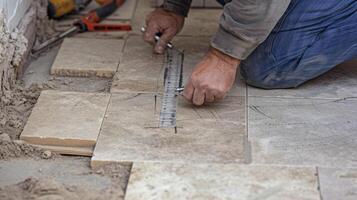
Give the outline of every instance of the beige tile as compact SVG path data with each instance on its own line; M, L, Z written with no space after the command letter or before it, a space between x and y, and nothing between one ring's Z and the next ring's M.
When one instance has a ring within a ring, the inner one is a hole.
M283 167L263 166L228 164L224 165L216 164L199 164L195 163L185 164L161 163L140 163L134 163L126 193L126 200L137 200L141 199L152 200L164 200L168 199L183 200L209 199L222 200L230 199L239 200L265 199L274 200L302 200L320 200L318 186L315 168Z
M357 134L355 134L357 129L357 100L332 100L288 98L256 98L248 97L249 109L248 113L249 119L249 139L252 145L252 162L262 164L303 165L309 165L325 167L357 167Z
M120 64L112 85L111 92L163 92L164 62L164 56L151 53L153 48L142 40L141 36L130 36L126 43L122 60ZM173 41L175 47L185 51L184 56L183 75L184 79L183 83L185 84L196 64L200 62L209 49L210 41L210 37L176 37ZM236 84L233 87L229 94L231 96L245 96L246 90L246 85L237 72Z
M349 200L353 200L357 199L357 168L319 168L318 170L319 174L319 178L322 197L325 200L334 200L338 199Z
M357 60L353 60L348 62L341 64L334 69L319 77L304 84L297 88L291 89L267 90L259 89L251 87L248 88L248 92L249 96L274 97L292 97L315 98L348 98L357 97Z
M180 35L185 36L213 36L216 32L219 26L219 19L222 13L222 9L191 9L185 21L185 24L182 31L178 34Z
M198 63L203 59L205 55L208 51L210 47L210 37L177 37L173 40L173 44L179 49L184 50L185 54L184 55L184 59L183 74L184 84L186 83L193 70ZM228 95L231 96L246 96L246 85L244 81L239 72L237 72L236 81Z
M117 72L114 78L111 89L111 93L120 92L156 92L158 87L158 82L162 73L164 56L162 55L157 55L152 53L152 47L148 44L144 42L141 36L132 36L128 38L126 43L122 59Z
M42 92L39 99L32 112L20 138L32 144L48 146L60 153L69 154L90 155L96 143L99 132L108 103L110 95L102 93L85 93L71 92L49 91L50 90Z
M212 36L216 32L219 25L219 19L221 15L222 11L221 9L191 9L188 16L185 20L185 25L183 30L178 34L184 36ZM133 32L137 34L141 34L140 28L145 25L145 21L146 17L149 13L155 9L151 7L149 0L139 0L132 22L133 27L134 31Z
M58 54L52 66L51 70L51 74L57 75L68 76L75 76L86 77L90 76L107 77L112 77L117 69L122 51L123 46L124 42L123 40L108 39L97 39L75 38L66 38L63 42L60 49Z
M177 116L177 132L176 135L173 128L168 129L158 128L161 96L157 96L155 105L155 94L112 94L111 101L108 110L106 119L104 121L91 163L94 168L103 163L110 162L156 161L171 162L203 162L228 163L243 162L245 153L244 149L245 141L245 103L243 97L231 97L217 104L208 105L200 108L196 108L188 104L181 98L179 102Z

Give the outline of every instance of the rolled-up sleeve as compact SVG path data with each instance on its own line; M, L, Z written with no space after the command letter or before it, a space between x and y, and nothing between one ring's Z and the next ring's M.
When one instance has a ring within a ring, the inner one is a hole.
M249 56L259 44L265 40L286 10L291 0L233 0L224 6L224 10L220 20L220 25L218 30L212 39L211 46L233 57L243 60Z
M181 15L187 17L190 8L191 2L193 0L165 0L162 6L160 6L166 10L173 12L179 15Z

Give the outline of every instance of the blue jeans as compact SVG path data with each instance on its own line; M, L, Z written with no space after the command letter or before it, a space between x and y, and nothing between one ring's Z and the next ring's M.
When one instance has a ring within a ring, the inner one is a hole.
M288 88L296 87L307 81L323 74L342 62L355 58L357 58L357 0L292 0L288 8L266 40L256 48L256 50L245 60L241 62L241 73L248 84L253 86L267 89ZM224 0L218 0L224 6Z

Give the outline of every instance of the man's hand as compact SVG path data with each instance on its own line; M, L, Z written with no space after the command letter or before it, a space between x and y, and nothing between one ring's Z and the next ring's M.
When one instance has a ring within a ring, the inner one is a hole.
M149 14L146 19L146 30L144 34L144 40L154 45L155 45L154 50L155 52L160 54L164 53L165 48L167 43L181 30L184 24L184 17L176 14L172 12L166 11L162 8L158 8ZM155 44L155 40L154 38L157 33L162 33L160 40Z
M239 60L229 56L213 48L212 47L201 62L197 64L190 77L185 87L183 94L186 99L191 102L195 105L201 105L205 103L213 102L218 100L223 99L227 92L230 90L234 83L236 75L237 68L240 62Z

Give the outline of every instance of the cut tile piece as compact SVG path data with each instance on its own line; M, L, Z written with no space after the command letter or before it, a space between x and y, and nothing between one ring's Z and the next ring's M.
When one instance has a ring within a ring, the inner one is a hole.
M157 92L159 78L162 73L163 67L163 63L164 59L163 55L152 54L152 48L148 43L144 42L141 36L132 36L127 39L122 59L112 85L111 90L112 93L119 92Z
M139 200L143 199L150 200L156 200L173 199L177 200L198 199L207 199L224 200L228 199L241 200L251 199L288 200L296 200L300 199L309 200L318 200L320 199L316 174L316 170L312 168L286 167L261 166L229 164L224 165L220 164L184 164L162 163L134 163L128 185L125 200Z
M357 60L353 60L342 64L338 66L334 69L325 74L294 89L270 90L266 90L249 87L248 92L249 96L255 96L278 97L293 97L316 98L342 98L357 97Z
M63 42L60 49L58 54L52 66L51 70L51 74L67 76L82 76L86 77L90 76L107 77L112 77L116 71L118 66L124 42L123 40L107 39L101 39L71 38L66 38Z
M110 96L109 94L99 93L88 93L49 91L42 91L38 101L34 108L24 129L20 138L32 144L41 145L57 152L65 154L91 155L96 142L109 100Z
M349 200L357 200L357 168L334 169L332 168L319 168L319 176L322 198L325 200L334 200L338 199Z
M357 167L357 136L356 132L357 128L357 100L328 100L306 99L258 98L249 97L249 124L248 133L252 146L252 155L253 163L278 164L301 165L308 165L334 167Z
M217 8L222 9L222 5L217 2L217 0L205 0L204 5L204 7L209 8Z
M156 161L171 162L182 162L186 163L197 162L232 163L244 161L245 129L245 106L244 97L229 97L219 103L197 108L188 104L181 98L179 102L177 118L177 133L172 129L158 128L161 96L155 98L155 94L113 94L108 109L95 150L91 163L94 168L103 163L110 162Z

